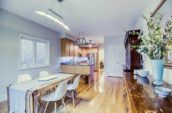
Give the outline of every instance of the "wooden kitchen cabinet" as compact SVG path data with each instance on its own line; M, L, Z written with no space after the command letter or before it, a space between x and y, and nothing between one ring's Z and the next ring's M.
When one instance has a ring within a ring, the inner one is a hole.
M82 48L80 47L78 47L78 54L82 54Z
M94 65L61 65L61 72L63 73L72 74L79 75L77 74L85 76L83 77L86 78L86 83L90 83L89 84L93 82L94 80L94 72L93 74L94 69Z
M87 48L83 48L82 50L82 54L85 58L87 55Z
M61 41L61 54L62 58L64 56L69 56L69 50L70 52L69 48L70 50L69 40L62 38Z
M89 75L90 73L90 66L75 66L76 72L76 73L81 74Z
M75 45L74 46L74 41L66 38L61 38L61 56L64 57L68 56L75 57L79 56L80 53L83 57L87 57L87 54L90 53L98 53L97 48L92 48L82 47Z
M74 49L75 51L74 46L74 42L70 40L69 42L70 48L69 55L73 57L74 56L76 55L74 55L75 53Z
M61 72L64 73L77 74L91 75L90 74L90 70L91 72L90 67L91 66L87 65L83 66L81 65L61 65Z
M61 65L61 72L66 72L67 70L66 65Z
M74 45L73 41L65 38L61 38L61 55L62 57L69 56L74 56Z
M63 39L61 39L61 56L65 56L66 53L65 52L66 49L65 46L62 45L65 45L65 40Z
M76 69L76 67L71 65L61 65L61 72L66 73L74 74Z
M77 58L78 54L78 46L76 45L74 45L74 56L76 56Z

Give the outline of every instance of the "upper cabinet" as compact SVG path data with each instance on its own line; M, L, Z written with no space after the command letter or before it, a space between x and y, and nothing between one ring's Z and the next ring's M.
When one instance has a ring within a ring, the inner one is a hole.
M82 48L82 56L86 57L88 52L87 49L88 48Z
M74 56L78 56L79 52L78 47L77 45L74 45Z
M67 56L72 56L70 57L77 56L78 56L78 46L74 45L74 41L70 40L71 39L61 38L61 55L62 57Z
M61 38L61 56L63 57L68 56L75 57L76 56L80 56L80 55L84 57L86 57L88 53L97 53L97 51L98 53L97 48L94 48L82 47L75 45L74 46L74 41L66 38Z
M70 41L68 39L62 38L61 41L61 54L62 58L64 56L70 56Z
M70 50L69 52L69 56L73 56L71 57L75 56L75 51L74 46L75 46L73 41L71 40L69 40Z

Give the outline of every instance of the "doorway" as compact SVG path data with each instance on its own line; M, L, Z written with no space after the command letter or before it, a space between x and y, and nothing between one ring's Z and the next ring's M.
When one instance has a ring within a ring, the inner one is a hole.
M103 46L99 48L99 72L102 73L104 72L104 47Z

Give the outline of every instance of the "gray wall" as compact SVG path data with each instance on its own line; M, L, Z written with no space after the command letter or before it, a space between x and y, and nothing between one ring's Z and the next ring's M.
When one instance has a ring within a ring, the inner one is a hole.
M55 73L59 71L59 67L60 67L59 63L60 55L60 44L59 33L56 32L45 27L23 18L10 13L1 9L0 10L0 101L4 100L6 96L6 87L10 84L16 81L18 75L23 73L27 73L32 75L33 78L37 77L39 72L42 70L46 70L50 72L51 73ZM31 35L36 37L45 39L50 41L50 66L46 68L33 69L29 70L19 70L18 64L19 58L19 34L21 33Z

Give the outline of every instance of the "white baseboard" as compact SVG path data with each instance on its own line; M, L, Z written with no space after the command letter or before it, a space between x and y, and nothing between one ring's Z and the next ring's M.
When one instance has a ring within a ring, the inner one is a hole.
M7 94L1 94L0 97L0 102L6 101L7 99Z

